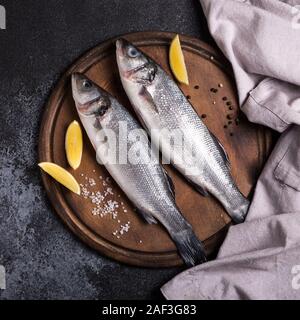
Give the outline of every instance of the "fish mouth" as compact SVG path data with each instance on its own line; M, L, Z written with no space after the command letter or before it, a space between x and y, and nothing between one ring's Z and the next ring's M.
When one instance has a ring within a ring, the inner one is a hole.
M118 39L116 42L116 46L117 60L122 59L124 59L125 55L125 48L124 44L123 39Z
M79 94L77 85L80 74L78 73L73 73L71 76L71 83L73 99L74 99L76 107L78 110L79 112L79 100L80 96Z
M88 107L87 105L83 105L79 103L80 97L80 95L78 91L78 82L84 78L83 75L77 72L76 72L71 75L72 92L76 107L79 112L84 115L87 111Z
M74 72L71 77L72 79L72 87L73 89L77 88L77 83L78 81L86 79L86 77L82 74L78 72Z
M125 51L126 47L130 44L128 41L123 38L121 38L116 41L117 56L118 55L120 57L124 57L126 56L126 52Z
M79 98L78 85L79 81L80 81L86 78L81 74L82 73L76 72L71 75L72 92L73 96L76 102Z

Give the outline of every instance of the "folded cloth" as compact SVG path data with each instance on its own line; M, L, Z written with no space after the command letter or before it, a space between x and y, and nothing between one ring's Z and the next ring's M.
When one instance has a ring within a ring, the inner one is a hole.
M232 64L236 80L241 108L250 121L265 125L279 132L283 132L266 165L258 181L248 215L245 223L231 227L216 260L190 269L177 276L162 288L162 292L167 299L300 299L300 126L300 52L300 1L259 0L200 0L211 32L221 50Z

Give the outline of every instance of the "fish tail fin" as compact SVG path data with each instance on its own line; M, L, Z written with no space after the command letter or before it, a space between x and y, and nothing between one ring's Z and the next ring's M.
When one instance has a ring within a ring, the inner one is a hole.
M206 262L207 260L202 242L197 238L192 229L193 228L189 228L172 234L172 237L177 247L179 253L186 265L190 267L194 266L198 264Z
M245 221L248 211L250 203L249 200L244 197L242 202L239 206L234 208L235 209L228 210L228 212L235 224L243 223Z

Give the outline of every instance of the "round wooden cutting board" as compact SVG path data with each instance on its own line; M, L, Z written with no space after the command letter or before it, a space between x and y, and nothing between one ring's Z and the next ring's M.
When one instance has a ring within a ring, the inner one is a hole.
M76 235L89 245L105 255L128 264L151 267L166 267L182 265L182 261L177 254L175 246L164 229L159 225L149 225L134 211L134 207L110 177L105 168L97 163L95 153L86 135L84 133L84 152L81 167L75 171L69 167L66 159L64 140L67 127L74 120L79 120L71 93L70 76L72 72L82 72L117 98L123 105L132 110L120 81L115 56L115 38L98 46L84 55L66 72L54 90L46 107L41 127L39 146L39 162L53 162L69 170L82 186L82 195L78 196L70 192L53 180L50 176L43 174L43 182L50 200L60 217ZM244 195L249 196L272 146L272 137L270 131L260 126L249 123L239 111L234 83L230 70L227 65L212 48L197 39L181 35L181 39L190 80L190 85L181 88L209 129L219 138L229 155L233 177ZM204 242L207 253L211 256L215 254L223 240L231 220L217 200L210 196L205 198L198 193L172 167L167 167L176 189L176 201L183 214L193 227L196 234ZM123 37L132 42L159 63L169 73L168 48L175 34L158 32L128 34Z

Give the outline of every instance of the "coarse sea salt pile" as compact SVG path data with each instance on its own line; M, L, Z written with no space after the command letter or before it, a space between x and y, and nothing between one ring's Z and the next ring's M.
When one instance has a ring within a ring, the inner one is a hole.
M121 197L121 194L115 195L113 190L111 186L111 179L108 177L99 176L96 180L81 173L81 177L83 178L84 182L80 184L81 192L83 198L88 200L94 205L91 211L92 215L101 217L102 218L110 216L114 220L116 221L118 227L112 233L118 240L123 236L129 232L131 225L131 221L122 222L120 214L129 212L126 208L124 203L111 199L113 195L114 196ZM103 191L99 191L100 188ZM95 173L95 169L93 172Z

